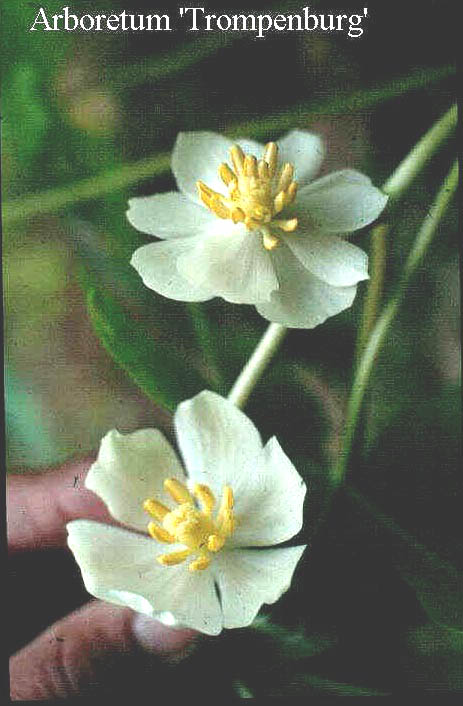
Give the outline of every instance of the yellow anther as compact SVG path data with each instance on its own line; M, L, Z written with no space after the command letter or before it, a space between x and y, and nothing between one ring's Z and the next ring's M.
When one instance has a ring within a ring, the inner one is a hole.
M177 540L165 529L154 522L150 522L148 525L148 532L152 538L163 543L173 543Z
M209 208L220 218L225 219L230 219L230 211L228 207L224 204L220 195L214 195L211 199L209 204Z
M217 523L220 529L220 533L228 537L234 530L234 520L233 513L234 499L232 490L230 486L224 486L221 504L217 519Z
M268 163L262 160L260 160L258 164L258 172L260 179L266 180L270 177L269 171L269 167Z
M236 176L230 168L226 163L222 163L219 168L219 174L224 184L228 186L232 181L236 181Z
M280 240L268 230L263 230L263 242L264 248L268 251L272 251L280 245Z
M294 168L290 163L286 163L282 168L278 184L277 191L286 191L290 185L292 181L294 173Z
M212 552L218 552L224 546L225 542L225 537L215 534L209 536L208 540L207 545L208 550Z
M284 220L277 220L273 221L273 224L285 232L293 232L297 228L298 222L297 217L292 219Z
M211 553L220 551L234 530L234 521L233 508L234 504L233 493L229 486L224 486L219 512L214 520L212 513L216 503L214 495L209 487L203 484L195 484L191 495L185 485L172 477L164 482L164 487L178 504L174 510L170 511L159 502L151 499L146 500L142 506L163 523L161 527L157 522L148 522L148 532L152 538L162 543L179 543L184 545L185 549L158 556L157 560L161 565L172 566L180 563L193 554L193 560L189 565L189 571L198 571L206 569L211 561ZM194 497L201 504L201 510L195 503Z
M203 510L207 515L211 514L215 504L215 498L212 492L208 486L201 484L195 484L193 488L193 494L200 502L202 506Z
M212 196L215 192L211 189L205 184L201 181L197 181L196 184L198 191L199 196L206 206L209 206L210 201Z
M251 155L246 155L244 162L243 170L245 175L249 177L258 177L257 165L257 161L255 156ZM255 188L256 184L251 185Z
M269 167L269 173L271 177L275 174L276 169L278 160L278 149L276 143L270 142L265 146L264 155L264 159L267 163Z
M294 167L286 162L277 174L278 160L278 148L274 142L270 142L265 146L263 158L258 161L254 155L246 155L238 145L233 145L230 150L232 169L227 163L222 163L219 168L219 175L229 194L216 192L201 181L197 182L198 193L202 202L213 214L222 219L231 219L235 224L243 223L249 231L258 231L261 235L264 248L269 251L275 249L280 243L280 239L270 231L273 224L288 234L298 226L296 218L279 220L275 219L282 210L294 201L298 185L294 180Z
M199 195L204 204L216 215L221 218L226 219L230 218L230 211L224 203L223 200L223 196L215 192L202 182L198 180L197 185Z
M204 570L210 565L211 561L209 557L205 555L201 555L200 557L190 563L188 569L192 572Z
M165 566L173 566L178 564L184 561L191 553L190 548L185 550L157 556L157 561L161 564Z
M240 175L243 170L244 158L244 154L241 148L237 145L233 145L230 150L230 154L231 158L236 174Z
M292 203L295 199L297 192L298 185L296 181L292 181L287 190L288 201L287 202L288 204Z
M143 504L143 509L147 512L153 517L157 520L162 522L165 516L169 513L169 509L161 503L154 499L146 499Z
M193 504L193 499L191 495L186 486L175 478L171 478L164 481L164 489L170 494L174 501L180 504L185 503Z
M274 203L274 210L276 214L277 214L282 211L285 205L285 192L281 191L275 196Z
M261 226L260 225L259 221L255 220L255 219L249 216L246 216L244 221L245 225L249 230L254 230Z
M239 208L234 208L231 212L231 217L234 223L243 222L245 219L245 215L243 211Z

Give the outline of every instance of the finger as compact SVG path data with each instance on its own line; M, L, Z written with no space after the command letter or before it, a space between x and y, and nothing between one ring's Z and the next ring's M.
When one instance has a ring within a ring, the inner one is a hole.
M67 537L65 526L68 521L81 517L107 522L112 521L104 503L93 493L85 488L84 479L94 458L89 458L68 464L59 469L38 474L16 475L7 477L7 522L8 546L10 554L21 551L65 546Z
M140 692L143 683L150 682L152 689L157 681L157 671L162 672L163 662L178 661L191 650L197 635L193 630L168 628L153 619L140 616L129 609L98 601L94 601L59 621L10 659L10 687L12 700L29 700L62 698L85 695L102 691L117 693L131 685L133 695Z

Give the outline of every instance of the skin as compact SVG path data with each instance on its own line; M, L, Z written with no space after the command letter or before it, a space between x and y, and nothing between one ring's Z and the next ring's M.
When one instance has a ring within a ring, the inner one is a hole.
M11 607L9 633L23 642L10 659L10 692L12 700L37 700L103 694L114 695L147 689L156 693L172 668L190 652L198 635L190 629L171 629L150 618L135 613L131 610L95 600L90 601L63 617L63 613L89 598L82 588L78 569L66 544L66 523L76 518L85 518L113 524L104 504L90 491L84 487L85 476L93 458L70 463L61 468L43 473L9 476L7 480L7 528L10 571L10 600L17 600L17 608ZM37 624L27 618L38 616L44 630L37 635Z

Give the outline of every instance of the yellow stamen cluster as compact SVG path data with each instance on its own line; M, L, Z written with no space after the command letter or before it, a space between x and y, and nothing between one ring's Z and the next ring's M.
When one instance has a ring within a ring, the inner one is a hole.
M294 168L290 163L286 163L278 170L278 146L272 141L265 146L263 158L258 161L254 155L246 155L238 145L231 146L230 153L233 170L226 162L220 165L219 174L228 191L228 197L213 190L201 181L197 182L198 193L203 203L219 218L230 219L235 223L243 222L250 231L257 230L262 234L264 247L268 250L272 250L280 244L279 238L270 230L270 224L286 232L293 232L298 224L297 219L274 219L280 212L294 201L297 190L297 183L294 179Z
M172 566L181 563L190 556L196 555L189 565L189 571L205 570L211 562L210 553L218 552L224 545L227 538L234 532L233 493L229 486L224 487L221 503L215 520L212 515L216 503L214 495L207 485L196 484L191 494L185 485L172 477L164 482L164 488L178 505L173 511L155 499L146 499L142 506L155 520L148 523L148 533L156 540L163 543L180 543L186 546L185 550L164 554L157 557L158 562L166 566ZM197 508L199 502L201 509Z

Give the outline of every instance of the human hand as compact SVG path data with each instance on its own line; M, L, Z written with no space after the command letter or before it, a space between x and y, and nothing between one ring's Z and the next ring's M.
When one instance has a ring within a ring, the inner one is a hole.
M12 700L52 699L76 696L143 693L144 686L159 693L159 681L193 646L197 634L193 630L168 628L157 621L124 608L94 600L86 602L88 596L83 589L79 570L66 546L66 523L73 519L84 518L114 524L104 504L84 486L84 479L92 459L86 459L47 473L11 476L7 480L7 525L10 562L10 600L11 614L9 630L14 654L10 659L10 691Z

